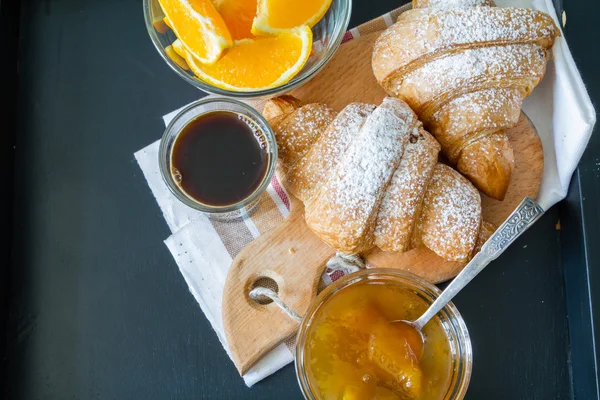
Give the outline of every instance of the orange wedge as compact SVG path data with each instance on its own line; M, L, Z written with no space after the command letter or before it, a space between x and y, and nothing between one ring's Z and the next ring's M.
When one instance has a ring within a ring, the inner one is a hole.
M257 15L253 22L252 31L255 35L262 35L275 34L285 30L303 25L314 26L325 14L329 8L332 0L258 0Z
M177 54L185 60L188 56L187 51L180 40L176 39L172 44L171 47L176 53Z
M165 48L165 51L169 58L173 61L183 69L185 70L189 70L189 68L186 61L185 60L178 52L174 50L172 45L170 45Z
M154 27L159 33L164 34L169 30L169 27L167 23L166 24L166 19L161 18L153 21L153 25Z
M159 33L163 34L167 32L169 28L164 21L164 13L159 4L155 1L151 1L151 9L153 21L153 26Z
M278 35L253 39L244 39L236 42L234 47L228 49L218 61L212 64L205 64L200 62L177 41L173 43L174 50L184 58L192 71L202 80L216 87L233 91L244 92L268 89L284 84L293 78L302 68L309 57L312 44L312 32L308 26L304 26L285 31Z
M192 53L197 59L204 63L213 63L217 61L224 50L232 46L233 42L232 38L225 23L213 4L210 0L158 0L171 28L189 53Z
M253 20L255 18L257 9L257 0L213 0L213 3L225 22L234 40L238 40L246 38L251 38L254 36L251 31Z

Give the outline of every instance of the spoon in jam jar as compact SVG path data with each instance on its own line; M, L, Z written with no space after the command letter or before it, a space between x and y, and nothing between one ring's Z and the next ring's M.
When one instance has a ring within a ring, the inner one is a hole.
M490 236L481 249L432 304L421 317L414 321L399 320L391 322L402 328L403 333L416 356L420 358L424 341L422 330L425 325L441 310L476 276L492 261L502 254L506 249L511 244L536 221L543 215L544 211L532 198L526 197L499 228Z

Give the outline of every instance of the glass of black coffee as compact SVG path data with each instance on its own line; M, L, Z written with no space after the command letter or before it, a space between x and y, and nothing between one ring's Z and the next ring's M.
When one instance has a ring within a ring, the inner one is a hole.
M167 128L160 143L159 160L162 176L167 186L176 198L185 204L202 212L227 218L242 216L250 211L257 203L270 182L276 167L277 157L277 146L272 130L264 118L253 108L243 103L228 99L205 99L190 104L176 115Z

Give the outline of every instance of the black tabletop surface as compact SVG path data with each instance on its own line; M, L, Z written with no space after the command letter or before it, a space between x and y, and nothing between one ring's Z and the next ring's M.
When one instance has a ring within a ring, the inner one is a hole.
M9 399L268 399L301 397L291 365L249 389L245 386L191 294L163 241L170 233L132 153L161 137L164 127L161 116L203 95L171 72L153 48L144 26L141 0L25 0L21 2L0 0L3 38L2 93L9 101L2 111L5 118L0 177L8 189L0 197L3 216L1 250L4 275L0 287L6 317L6 358L3 364L4 392ZM474 349L474 369L467 399L570 399L577 393L572 382L584 379L587 370L573 378L568 310L577 309L565 289L564 269L580 265L598 265L600 231L598 164L600 140L594 137L577 173L570 201L552 209L455 300L469 327ZM599 20L590 0L563 0L567 16L566 35L594 101L600 101L599 55L590 46L598 44ZM400 5L400 1L355 0L351 26L370 20ZM593 337L583 298L576 332L588 325L588 341ZM600 289L599 272L589 269L583 283ZM595 350L583 340L577 351L593 358ZM590 303L600 308L599 291L594 292ZM573 218L561 221L562 231L555 226L563 214Z

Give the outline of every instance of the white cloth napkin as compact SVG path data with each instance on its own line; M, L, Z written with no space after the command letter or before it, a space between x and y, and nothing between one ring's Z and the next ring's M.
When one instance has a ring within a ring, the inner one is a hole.
M228 270L233 260L221 236L213 224L205 215L182 204L174 197L164 183L159 169L158 160L159 140L134 154L139 165L172 233L165 241L179 268L192 294L216 333L223 346L230 356L226 341L221 314L223 291ZM249 387L293 361L293 354L285 344L281 344L251 368L242 378ZM286 218L289 212L271 185L268 190L268 194L277 205L282 215ZM245 222L253 237L259 236L258 228L247 218ZM175 111L163 117L166 125L178 112Z
M553 48L554 60L548 64L546 74L542 82L523 103L523 109L535 125L542 141L544 152L544 173L537 201L546 210L566 197L571 178L589 141L596 121L596 114L584 84L573 59L563 33L562 37L558 38ZM533 0L533 7L551 15L559 28L561 25L551 0Z
M545 163L544 174L538 200L546 210L566 196L570 179L589 140L596 119L595 112L565 40L564 36L557 39L554 49L554 61L549 62L545 78L524 103L523 108L536 127L543 143ZM158 141L135 153L140 167L172 233L165 241L193 295L217 334L226 351L228 351L221 316L221 302L226 275L232 259L219 234L206 216L185 206L175 199L164 184L159 171L158 158ZM257 363L242 377L249 387L293 361L293 355L286 345L282 344ZM533 4L528 0L505 0L497 2L499 6L533 7L549 13L560 26L551 0L534 0ZM287 216L289 212L278 193L271 186L268 192L283 216ZM250 219L246 224L254 238L261 233ZM177 110L163 117L166 125L177 114Z

